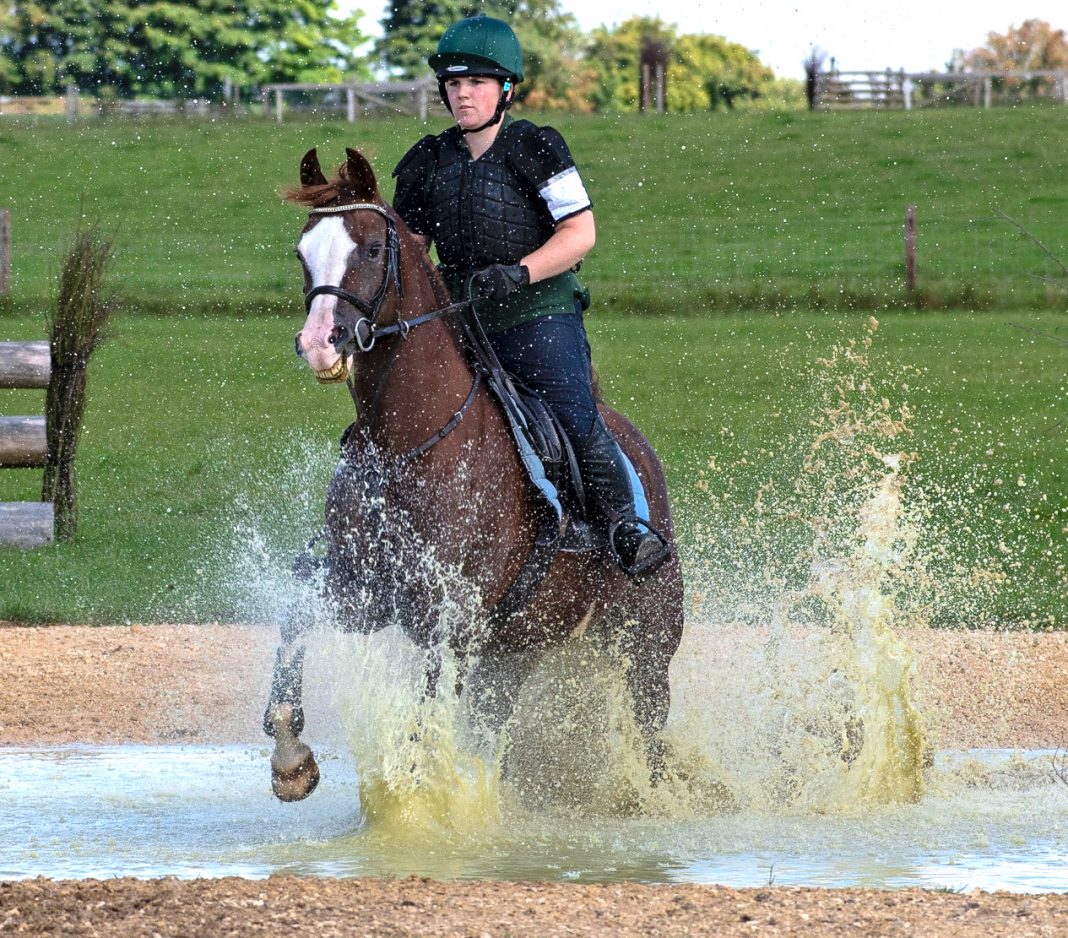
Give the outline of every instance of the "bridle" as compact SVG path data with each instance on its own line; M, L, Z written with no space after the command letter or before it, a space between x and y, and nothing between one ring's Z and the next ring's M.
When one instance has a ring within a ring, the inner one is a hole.
M363 315L350 328L343 323L337 323L338 333L330 336L330 342L340 352L353 343L363 352L370 351L374 344L376 336L383 334L381 329L376 330L377 320L392 283L396 288L399 296L403 296L399 262L399 240L394 219L383 207L373 203L351 203L343 205L315 208L309 211L309 217L344 213L360 210L372 211L382 216L386 223L386 260L381 281L374 295L369 303L356 294L339 286L325 284L313 287L304 296L305 310L309 312L313 300L319 295L332 295L346 301Z
M369 303L355 293L338 286L325 284L313 287L304 294L304 305L308 313L315 296L332 295L347 302L362 314L351 327L337 319L335 309L335 329L328 341L342 357L353 347L366 354L373 349L378 338L395 335L405 339L413 328L472 305L469 283L466 299L419 315L410 319L399 319L394 323L380 327L377 321L391 287L395 286L399 297L404 297L400 269L400 244L394 218L382 205L365 202L315 208L309 211L309 216L341 214L353 211L372 211L382 216L386 223L386 257L380 284ZM476 369L472 386L464 402L442 429L400 458L402 464L417 458L443 439L460 423L473 402L482 381L482 372ZM372 410L386 384L382 379L371 406ZM393 352L386 370L389 371L399 352L400 345Z

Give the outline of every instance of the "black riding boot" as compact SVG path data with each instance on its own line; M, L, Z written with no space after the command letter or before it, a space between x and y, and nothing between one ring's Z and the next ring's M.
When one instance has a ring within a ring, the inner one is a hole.
M639 518L636 507L636 494L630 468L622 452L602 419L598 416L588 437L580 442L578 454L582 476L588 494L592 492L601 506L608 524L609 545L621 569L630 576L637 577L653 572L670 556L671 550L665 538L653 529L647 518Z

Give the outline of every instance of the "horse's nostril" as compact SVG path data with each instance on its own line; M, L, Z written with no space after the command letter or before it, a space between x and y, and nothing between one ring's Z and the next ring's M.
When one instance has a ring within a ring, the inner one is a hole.
M295 347L295 351L298 356L303 357L303 353L301 347L300 337L300 333L298 332L295 337L294 343Z

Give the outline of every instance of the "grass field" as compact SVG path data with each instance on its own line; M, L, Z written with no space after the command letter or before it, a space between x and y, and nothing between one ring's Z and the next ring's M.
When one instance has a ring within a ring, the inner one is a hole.
M813 526L839 515L838 550L856 550L862 534L849 524L863 486L828 504L804 464L839 387L853 381L875 451L916 453L904 494L916 543L901 579L940 624L1068 624L1066 406L1065 289L1036 278L1058 273L1051 260L993 210L1010 213L1057 253L1068 256L1068 122L1062 109L922 113L559 118L596 202L600 243L583 271L595 293L589 325L608 398L644 427L664 457L679 517L692 595L730 612L770 601L805 577ZM260 619L268 615L273 570L316 529L339 434L352 417L345 391L318 387L291 353L301 313L298 272L291 252L302 213L278 200L305 149L317 144L328 166L352 143L366 149L383 176L422 128L408 120L369 121L357 127L320 123L12 123L0 122L0 205L11 208L14 246L13 289L0 303L0 339L41 338L60 255L82 215L118 232L116 280L128 307L91 366L86 432L78 460L82 523L76 542L31 553L0 549L0 618L37 621ZM911 304L951 307L938 313L911 310L902 290L901 217L906 201L919 205L921 296ZM0 501L39 497L40 471L0 471ZM833 352L867 335L867 316L849 306L877 311L869 371ZM875 431L883 396L894 413L907 404L909 433L887 440ZM42 392L0 392L0 414L42 413ZM881 470L868 459L854 476L868 485Z
M1015 218L1060 257L1068 257L1068 112L1062 107L875 113L786 113L552 117L574 149L599 218L599 244L583 270L598 302L620 311L701 312L714 309L937 307L1068 308L1066 286L1042 280L1061 273L1037 246L996 212ZM279 200L279 191L295 182L299 157L316 145L327 167L341 161L345 144L365 149L383 180L414 139L443 125L404 119L276 124L266 121L99 121L70 126L53 120L19 121L5 117L0 124L0 205L11 209L14 247L13 290L5 303L12 309L35 311L50 295L59 255L82 215L118 232L118 271L123 293L139 311L170 312L205 308L281 311L296 304L296 268L291 252L302 214ZM904 295L903 214L908 203L917 205L919 290L911 300Z
M809 524L830 510L848 521L839 531L840 550L856 551L863 538L849 517L857 505L849 491L828 507L802 469L836 388L860 376L851 404L868 423L861 440L885 453L916 452L905 500L919 532L918 561L908 574L926 596L934 584L933 618L945 624L1068 622L1065 534L1068 523L1068 467L1064 458L1065 350L1027 328L1051 333L1062 325L1054 313L883 315L866 368L824 364L836 348L867 336L867 315L801 314L658 318L597 315L589 323L607 397L643 425L663 456L676 504L691 589L728 611L769 600L807 574ZM284 317L125 317L92 364L86 431L78 466L82 513L76 542L30 553L0 549L0 619L85 621L254 619L269 615L273 572L316 530L340 432L352 417L345 389L318 387L290 350L296 320ZM38 497L40 472L8 469L0 474L0 500ZM894 413L908 404L910 433L893 440L878 435L873 416L883 396ZM6 392L16 414L40 411L42 392ZM3 321L5 336L35 336L37 322L21 317ZM765 512L758 528L750 524L761 487ZM873 477L870 460L860 460L862 483ZM778 582L754 597L752 584Z

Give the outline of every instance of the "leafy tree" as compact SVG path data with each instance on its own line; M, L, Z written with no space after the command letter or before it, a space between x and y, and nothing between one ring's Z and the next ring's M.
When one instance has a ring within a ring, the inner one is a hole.
M519 87L517 97L519 101L532 107L543 109L562 108L585 111L593 109L588 96L593 84L594 74L592 69L583 59L586 39L572 14L562 11L559 0L521 0L513 6L498 2L496 15L512 24L524 50L525 80Z
M707 108L716 109L722 106L729 110L734 108L736 100L757 100L774 79L774 73L745 47L715 35L683 35L676 45L671 79L667 86L667 107L674 111L692 111Z
M242 85L268 80L333 80L362 66L352 49L363 41L356 26L357 13L342 19L332 15L334 0L108 0L16 0L11 9L3 48L16 71L13 87L22 92L54 93L70 82L85 90L125 97L139 94L166 97L217 96L227 83Z
M427 58L434 50L441 35L453 22L479 12L479 3L468 0L392 0L382 23L384 34L376 44L376 53L384 64L393 74L410 79L424 77L428 74Z
M612 30L602 28L594 31L588 54L597 72L594 100L599 110L632 110L638 107L640 64L642 43L655 42L670 50L666 84L666 107L672 111L691 111L724 107L731 110L739 100L754 100L770 89L774 82L774 75L752 52L740 45L714 35L679 35L673 27L656 18L633 17Z
M517 98L539 108L558 107L581 108L583 104L582 88L591 86L592 72L580 61L584 41L573 15L562 11L559 0L521 0L517 3L500 0L395 0L382 22L384 34L375 47L382 64L393 74L407 78L420 78L428 75L427 57L433 52L442 33L451 25L462 18L481 13L506 21L512 26L524 51L524 80L517 88Z
M658 42L669 50L673 50L678 38L675 28L657 18L632 17L613 29L601 28L595 29L587 49L587 59L595 69L595 86L592 96L595 108L600 111L616 111L637 110L639 106L641 49L644 41Z
M1064 29L1054 29L1049 22L1038 19L1027 19L1018 27L1010 27L1003 35L992 31L988 34L986 46L972 51L963 57L966 69L986 71L1031 71L1068 69L1068 38Z

